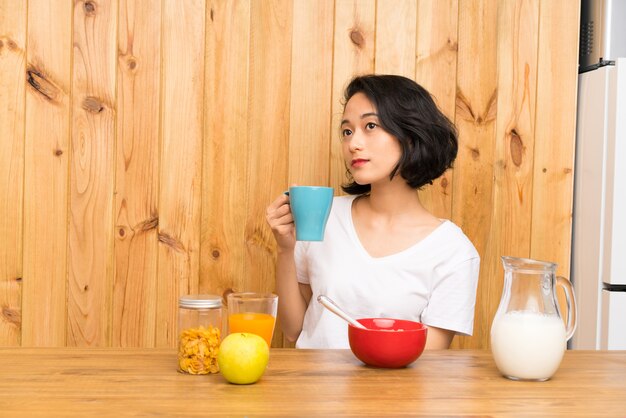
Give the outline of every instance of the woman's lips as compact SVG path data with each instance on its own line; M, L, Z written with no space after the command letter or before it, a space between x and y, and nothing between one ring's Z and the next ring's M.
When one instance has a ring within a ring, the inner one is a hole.
M353 159L351 162L351 166L357 168L362 166L366 164L369 160L365 159Z

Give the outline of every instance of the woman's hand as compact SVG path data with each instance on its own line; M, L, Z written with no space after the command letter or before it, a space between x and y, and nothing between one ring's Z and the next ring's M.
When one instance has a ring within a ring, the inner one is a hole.
M286 194L281 194L278 198L269 205L266 211L266 220L272 231L278 246L279 251L284 250L291 251L295 246L295 228L292 214L290 209L289 198Z

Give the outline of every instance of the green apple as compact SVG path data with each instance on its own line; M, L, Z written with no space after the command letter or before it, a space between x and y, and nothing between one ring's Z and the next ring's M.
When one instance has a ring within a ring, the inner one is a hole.
M263 374L269 361L269 348L265 340L261 337L255 334L249 333L234 333L229 335L221 342L218 355L217 360L221 373L228 382L236 384L252 384L259 380Z

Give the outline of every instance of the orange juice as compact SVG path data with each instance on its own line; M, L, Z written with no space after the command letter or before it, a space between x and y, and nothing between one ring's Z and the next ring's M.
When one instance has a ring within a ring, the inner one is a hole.
M246 332L256 334L264 338L268 345L270 346L276 319L272 315L261 313L256 313L246 312L244 313L237 313L229 315L229 333Z

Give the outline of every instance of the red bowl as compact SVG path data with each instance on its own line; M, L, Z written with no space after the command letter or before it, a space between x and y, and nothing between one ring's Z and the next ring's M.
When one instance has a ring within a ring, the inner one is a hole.
M365 364L376 367L387 368L399 368L404 367L415 361L423 352L427 336L427 327L421 323L415 321L385 318L365 318L357 320L368 329L361 329L349 324L348 329L349 344L354 355Z

